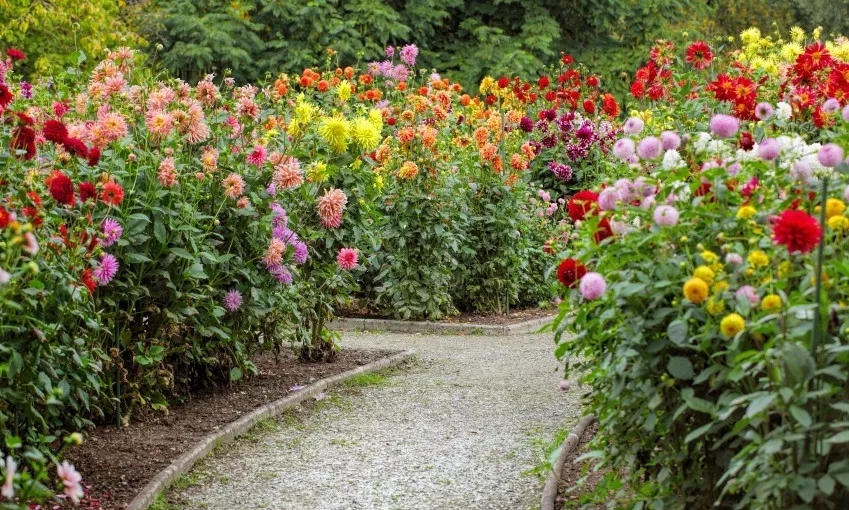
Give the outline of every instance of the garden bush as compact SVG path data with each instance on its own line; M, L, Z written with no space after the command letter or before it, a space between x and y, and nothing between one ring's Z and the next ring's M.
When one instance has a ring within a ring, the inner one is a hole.
M625 508L697 508L807 509L844 508L849 498L849 433L847 276L845 257L849 192L844 148L849 146L846 72L849 47L844 40L822 42L795 28L788 40L765 38L755 29L742 33L742 47L728 55L715 55L704 41L692 43L682 57L662 41L633 81L632 94L643 101L643 110L623 124L624 135L612 147L622 178L572 196L568 208L571 221L561 229L557 275L569 294L556 323L557 353L592 391L587 398L588 411L599 416L599 433L587 458L599 458L606 474L596 490L580 497L583 504L614 503Z

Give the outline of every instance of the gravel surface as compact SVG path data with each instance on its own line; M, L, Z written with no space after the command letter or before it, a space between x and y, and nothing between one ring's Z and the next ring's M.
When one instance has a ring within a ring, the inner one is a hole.
M174 495L183 508L218 510L264 509L525 509L538 507L542 483L539 477L527 472L542 460L543 444L551 441L558 428L572 425L580 418L579 389L564 393L558 389L559 375L550 334L503 337L417 335L352 333L344 335L343 348L417 349L419 358L413 366L390 377L386 384L363 387L360 394L322 400L313 410L300 412L300 419L283 419L280 426L233 444L210 458L190 478L189 487Z

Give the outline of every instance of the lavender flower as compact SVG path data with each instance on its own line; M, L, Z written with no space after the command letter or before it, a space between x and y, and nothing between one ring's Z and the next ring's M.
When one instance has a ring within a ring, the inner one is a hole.
M99 285L107 285L116 275L120 266L117 259L111 254L107 253L103 254L99 263L92 271L92 275Z
M419 50L416 45L412 44L408 44L403 47L400 51L400 56L401 60L411 67L415 65Z
M232 289L226 293L223 302L224 306L228 311L233 312L239 309L243 302L243 298L240 292L236 289Z
M123 228L118 221L112 218L105 218L101 224L101 229L103 236L103 238L101 242L102 246L107 247L116 243L120 238L123 232Z
M281 284L288 285L292 284L293 278L291 273L286 266L282 265L278 265L270 266L269 269L270 274L278 280Z
M299 265L303 264L307 261L308 255L308 249L306 244L301 241L294 244L294 248L293 261Z
M392 46L387 46L385 49L385 51L386 57L391 59L393 57L395 52L395 48Z
M34 96L33 85L25 81L20 81L20 87L21 95L26 99L30 99Z

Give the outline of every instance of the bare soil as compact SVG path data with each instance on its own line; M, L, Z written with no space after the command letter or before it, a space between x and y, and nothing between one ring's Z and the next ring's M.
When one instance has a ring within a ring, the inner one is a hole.
M595 472L589 471L583 485L577 486L584 474L583 470L586 463L591 461L574 462L579 457L588 452L588 444L595 435L599 425L593 422L585 431L577 448L567 457L562 470L558 495L555 501L555 507L567 510L578 508L582 495L589 494L594 491L598 483L605 475L605 471L601 470ZM605 507L598 506L599 510Z
M482 314L467 312L432 322L486 325L512 325L539 318L557 316L557 308L541 308L533 307L513 309L504 314ZM393 319L393 317L384 315L365 308L354 306L339 311L339 316L349 318L382 319Z

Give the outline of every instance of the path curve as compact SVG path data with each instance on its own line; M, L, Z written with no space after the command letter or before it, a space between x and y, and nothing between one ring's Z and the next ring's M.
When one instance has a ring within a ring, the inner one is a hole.
M348 333L343 338L343 348L417 349L420 361L413 367L391 377L386 385L367 387L338 406L326 406L305 415L304 422L264 433L254 442L240 441L204 462L202 481L179 494L188 509L230 510L253 509L293 510L380 509L526 509L538 507L541 487L540 478L526 473L541 461L542 442L549 443L559 428L573 425L581 415L578 390L564 393L558 389L559 374L550 334L502 337Z

